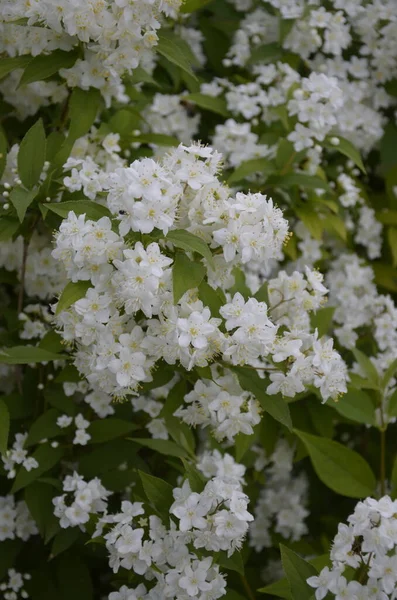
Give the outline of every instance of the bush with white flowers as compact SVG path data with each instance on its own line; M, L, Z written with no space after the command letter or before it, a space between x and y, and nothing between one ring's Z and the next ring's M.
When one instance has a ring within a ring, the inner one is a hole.
M0 5L0 596L6 600L163 600L253 600L279 598L290 600L385 600L397 598L396 556L397 474L397 154L397 8L395 0L107 0L5 0Z

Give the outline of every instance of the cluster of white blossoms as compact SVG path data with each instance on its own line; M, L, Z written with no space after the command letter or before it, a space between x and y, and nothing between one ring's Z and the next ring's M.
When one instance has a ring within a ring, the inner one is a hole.
M59 523L62 528L66 528L78 526L83 531L85 531L85 525L89 520L91 515L96 515L105 513L107 509L107 499L112 493L106 490L99 479L95 478L87 482L76 471L72 476L68 475L63 481L63 488L64 494L53 498L54 510L54 515L59 519Z
M103 536L110 556L108 562L115 573L121 568L132 570L149 581L150 590L143 584L134 589L124 588L110 596L111 600L137 595L145 600L153 597L181 600L211 598L215 600L225 594L226 581L212 557L200 558L202 551L213 552L226 551L229 557L240 548L248 530L248 524L253 518L247 509L249 499L242 490L245 467L235 462L232 456L215 451L203 453L197 467L209 481L202 484L204 489L200 493L192 491L187 479L182 486L173 490L174 501L169 510L170 515L168 529L158 516L146 516L142 503L123 501L120 513L104 515L98 522L94 537Z
M31 575L28 573L20 573L13 569L8 569L7 574L7 579L0 584L0 590L3 594L4 600L16 600L29 598L28 592L26 590L24 586L26 581L28 581L31 579Z
M157 134L161 134L174 136L181 142L188 145L197 134L200 121L200 114L190 115L186 108L186 101L184 102L183 95L158 94L155 94L151 103L142 113L144 121L143 126L143 130L148 130Z
M307 533L308 529L305 520L310 513L306 507L308 494L308 481L304 473L297 475L293 474L293 467L294 451L285 440L281 439L277 443L274 451L269 458L259 456L257 468L265 466L264 471L267 483L261 488L254 512L254 520L249 532L249 544L258 552L273 545L271 535L273 531L286 539L297 541Z
M357 504L353 513L348 518L348 524L339 524L337 534L334 539L331 551L332 568L325 567L317 576L310 577L307 581L310 586L316 589L315 596L317 600L321 600L331 593L329 597L350 600L375 598L379 600L390 600L395 598L397 579L397 501L392 501L389 496L385 496L378 500L368 498Z
M68 276L73 282L90 281L92 285L84 297L55 317L61 333L66 342L78 342L75 363L93 388L114 396L124 396L137 390L139 383L151 380L151 369L159 358L172 365L178 361L188 370L195 366L206 366L220 355L231 364L260 366L262 359L272 354L276 363L295 359L293 378L300 392L308 382L321 388L324 400L345 391L345 367L338 354L329 351L331 344L303 331L297 317L301 314L307 330L307 312L319 308L326 292L320 273L307 270L306 278L296 273L292 282L285 274L286 281L271 280L270 310L275 312L275 320L266 303L251 298L245 301L241 294L227 295L219 313L224 320L214 316L198 295L198 289L188 290L178 301L174 302L172 272L172 244L178 245L178 238L171 237L177 224L207 242L215 255L216 270L207 256L200 263L207 267L209 285L227 290L234 285L233 268L254 262L265 268L271 260L281 258L283 243L288 233L288 224L271 200L259 193L230 195L230 190L219 182L216 175L221 156L210 148L198 146L185 147L181 145L158 162L148 158L138 161L94 179L107 195L106 204L113 216L93 221L72 213L61 223L52 256L63 263ZM277 391L289 389L288 395L294 395L290 381L283 384L285 376L281 369ZM278 325L287 325L292 329L277 336ZM136 240L136 235L149 234L148 244ZM295 320L286 318L291 312Z
M295 124L294 129L288 136L297 152L306 150L309 160L313 156L320 163L321 149L319 145L328 136L343 135L367 152L381 138L383 131L383 116L367 104L367 97L362 92L357 94L353 83L340 81L336 73L326 71L326 73L313 71L308 77L304 77L286 63L278 62L270 64L257 64L252 69L253 81L236 84L224 78L209 84L202 84L201 88L202 92L214 96L219 96L224 93L228 109L235 118L244 118L248 123L240 123L240 130L244 124L249 131L251 126L261 122L269 125L282 119L286 108L288 118ZM247 145L247 156L240 155L244 161L252 158L252 145ZM218 127L216 131L221 127L231 128L230 120ZM264 156L262 145L259 143L259 155ZM360 110L356 108L360 101ZM214 137L214 144L217 137L217 133Z
M230 167L238 167L242 162L256 158L273 157L275 152L275 147L259 143L259 136L253 132L249 122L239 123L232 119L227 119L224 123L216 126L212 142L215 149L223 153L224 160Z
M30 536L38 534L38 530L34 521L31 516L26 503L22 500L16 501L14 496L10 494L6 496L0 496L0 542L8 539L12 540L18 538L24 541L28 540Z
M127 98L122 80L123 75L129 74L140 65L149 69L153 69L153 56L151 50L158 42L157 32L164 17L175 18L181 4L181 0L140 0L136 2L125 0L90 0L82 5L71 0L38 0L27 5L23 0L12 1L8 0L2 3L1 12L1 50L13 57L24 55L36 56L51 53L56 50L70 51L70 66L60 69L59 73L69 87L78 86L86 90L91 87L99 89L109 105L113 97L119 101L126 102ZM45 96L46 83L39 82L36 93L42 96L47 104L49 94ZM27 24L18 22L21 19L28 19ZM59 96L52 99L58 103L61 99Z
M1 454L3 465L9 479L15 478L17 465L21 465L27 472L37 468L39 464L36 459L28 455L28 450L24 447L28 436L28 433L16 433L14 441L12 445L5 454Z
M65 414L58 417L57 421L57 425L62 429L68 428L73 423L76 428L74 437L72 441L73 445L80 445L85 446L91 438L90 434L87 433L86 429L89 427L90 423L87 419L86 420L80 412L75 418ZM90 404L89 399L86 403ZM90 395L86 396L89 397Z

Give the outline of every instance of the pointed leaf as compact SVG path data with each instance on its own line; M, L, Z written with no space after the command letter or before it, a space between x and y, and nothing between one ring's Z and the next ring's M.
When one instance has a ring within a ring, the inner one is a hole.
M29 189L33 188L38 182L43 169L46 153L46 139L43 124L40 118L28 131L21 142L17 157L18 169L18 174L24 186Z

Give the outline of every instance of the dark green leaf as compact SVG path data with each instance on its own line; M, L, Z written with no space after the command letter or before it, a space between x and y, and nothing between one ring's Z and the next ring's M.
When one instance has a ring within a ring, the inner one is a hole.
M338 136L334 136L325 138L324 146L330 149L337 151L346 156L353 161L356 166L364 173L366 172L360 153L356 147L348 140L342 137ZM339 144L334 144L330 141L335 139L339 139Z
M173 502L173 488L170 484L159 478L140 471L139 474L143 487L144 491L148 499L155 508L161 513L167 515L169 508Z
M30 426L28 437L25 443L26 446L30 446L39 442L44 439L49 439L61 435L64 431L55 423L61 414L56 408L51 408L39 416L37 420Z
M8 408L3 399L0 399L0 454L5 454L7 450L8 438L9 434L10 422L10 416Z
M375 477L368 463L356 452L348 448L337 442L320 437L311 435L301 431L293 430L302 441L306 447L311 459L314 469L321 481L331 489L341 495L356 498L366 497L372 495L375 489L376 481Z
M74 201L68 201L57 203L49 203L40 205L47 211L50 210L63 218L67 218L70 211L74 212L77 215L84 214L86 215L86 219L97 220L105 216L111 218L112 216L108 208L102 205L92 201L84 199L80 200Z
M134 442L140 445L151 449L163 455L184 458L188 456L187 452L182 448L172 441L159 439L129 438Z
M227 108L226 102L223 98L211 96L200 93L193 93L182 97L184 101L185 100L191 102L204 109L221 115L225 117L231 116Z
M91 437L89 441L90 444L103 443L118 437L123 437L135 430L140 428L136 425L120 419L111 417L106 419L94 421L90 425L87 431Z
M22 466L20 467L13 485L12 488L11 493L15 493L35 481L45 473L55 466L59 462L65 452L62 447L53 448L48 444L44 444L39 446L32 456L36 459L39 464L37 468L28 471Z
M232 369L237 375L240 384L243 389L252 393L259 402L263 410L267 412L276 420L285 425L288 429L292 429L292 423L288 405L280 395L271 396L266 393L266 384L258 375L255 371L246 369L243 367L233 367Z
M32 59L25 68L19 83L19 86L46 79L63 68L67 69L72 67L78 58L78 50L66 51L57 49L50 54L40 54Z
M351 350L356 360L365 374L372 383L379 386L379 375L377 370L375 366L372 362L369 357L368 357L362 352L355 348Z
M332 323L333 315L335 311L335 307L330 306L322 308L311 314L311 325L313 329L317 328L318 332L320 338L328 333L330 329Z
M348 390L348 392L341 397L340 400L332 405L339 414L351 420L368 425L375 425L375 417L374 406L369 395L362 391L353 388Z
M40 118L28 131L21 142L17 157L18 169L18 174L24 186L29 189L33 188L38 182L43 169L46 153L46 139L43 124Z
M287 578L291 593L292 600L310 600L313 595L313 589L305 582L309 577L316 576L318 572L312 565L303 559L298 554L288 549L285 545L280 544L281 557L283 568Z
M68 355L51 352L42 348L26 345L28 346L19 346L4 348L0 349L0 363L11 364L27 364L66 359L70 358Z
M64 289L58 301L55 314L59 314L62 311L67 309L78 300L82 298L86 295L87 290L92 286L91 281L80 281L76 282L69 282Z
M65 551L69 548L76 542L79 537L81 533L80 529L78 527L64 529L61 529L54 538L51 549L51 559Z
M229 570L235 571L244 577L244 566L241 554L239 551L235 551L229 558L226 552L223 551L218 554L217 563L223 568Z
M318 176L299 173L291 173L293 174L279 175L271 175L266 182L268 186L291 187L296 185L305 189L323 189L329 192L331 191L328 182Z
M197 11L203 8L208 4L214 0L184 0L184 1L181 6L180 11L180 12L185 13L191 13L195 11Z
M93 600L93 589L90 572L82 557L73 552L61 555L58 560L57 567L57 576L60 593L59 600Z
M274 162L266 158L255 158L250 160L243 162L240 166L236 168L232 174L228 179L228 184L230 185L243 179L255 173L259 173L265 178L269 175L275 171L275 166Z
M211 251L206 243L197 236L183 229L169 231L166 237L166 240L172 242L176 247L181 248L187 251L191 251L196 252L205 258L213 269L215 269L215 265Z
M18 229L20 225L19 221L15 218L9 217L0 217L0 242L6 241L12 238Z
M192 58L192 53L186 42L171 32L162 30L158 32L159 39L158 44L154 49L172 63L176 65L196 79L196 78L191 68Z
M4 78L7 75L14 70L22 68L26 66L33 58L29 55L20 56L11 58L2 58L0 62L0 79Z
M206 271L204 265L190 260L185 254L177 253L172 269L173 291L174 303L176 304L187 291L198 287L204 278Z
M33 201L37 194L38 190L36 189L27 190L21 187L15 187L11 192L9 197L11 202L15 208L20 222L24 220L25 215L28 208Z

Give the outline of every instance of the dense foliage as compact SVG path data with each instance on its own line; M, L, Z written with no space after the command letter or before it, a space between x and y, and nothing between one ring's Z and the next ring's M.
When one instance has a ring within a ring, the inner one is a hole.
M102 600L193 600L283 598L290 600L385 600L397 598L397 465L395 444L397 411L397 70L397 1L391 0L163 0L0 0L0 454L0 592L5 600Z

